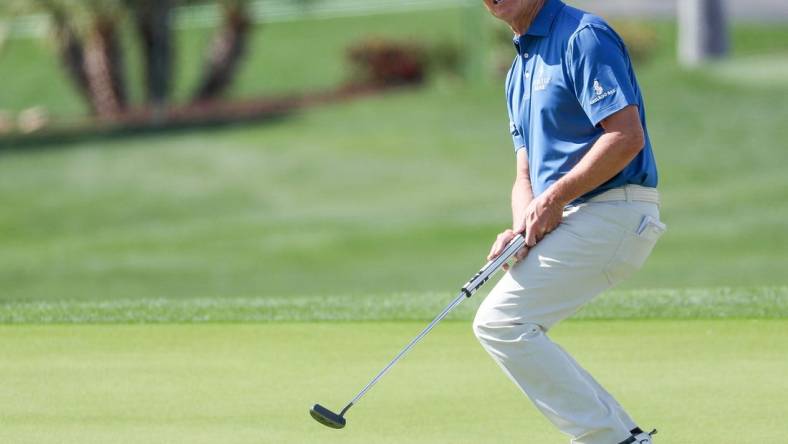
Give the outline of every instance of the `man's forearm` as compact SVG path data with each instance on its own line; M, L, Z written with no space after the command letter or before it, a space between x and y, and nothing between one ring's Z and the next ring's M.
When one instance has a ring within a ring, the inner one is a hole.
M548 200L564 205L593 190L619 173L637 156L643 145L641 141L620 133L611 132L603 134L575 167L568 173L549 188L546 193Z
M517 159L516 176L512 190L511 198L512 216L513 220L512 225L513 230L517 231L525 228L525 216L529 205L533 198L532 183L531 185L527 151L524 147L517 151Z
M515 230L522 225L524 221L527 208L530 203L533 199L533 195L531 183L529 177L524 177L518 176L515 180L512 190L511 201L513 222L512 226Z

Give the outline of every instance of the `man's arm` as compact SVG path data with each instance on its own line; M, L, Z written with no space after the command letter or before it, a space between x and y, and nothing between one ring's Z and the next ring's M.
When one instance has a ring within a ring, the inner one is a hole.
M546 191L551 198L563 206L597 187L613 177L624 169L637 155L645 145L645 137L640 121L638 107L631 105L603 120L601 124L605 132L575 167Z
M584 156L570 171L536 199L532 200L526 211L525 218L526 244L532 246L560 224L564 206L597 187L613 177L625 168L645 146L645 138L637 106L630 105L601 121L600 124L605 131Z
M521 233L525 228L525 217L528 206L533 199L533 193L529 170L527 153L526 148L522 148L517 151L517 169L511 197L512 217L513 217L512 228L515 233Z
M528 206L533 199L533 194L528 164L527 149L523 147L516 152L517 160L516 175L512 190L511 198L512 218L512 229L508 229L498 235L494 243L488 256L488 261L499 255L500 253L516 234L521 233L525 228L525 218ZM516 254L515 259L518 261L523 259L527 254L527 247ZM504 264L504 269L508 269L508 264Z

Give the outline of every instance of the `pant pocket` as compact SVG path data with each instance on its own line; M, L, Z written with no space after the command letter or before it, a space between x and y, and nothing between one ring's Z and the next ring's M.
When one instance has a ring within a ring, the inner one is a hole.
M616 285L641 268L652 251L657 241L666 231L666 225L651 216L646 215L642 217L641 222L635 230L626 232L616 251L604 271L611 285Z

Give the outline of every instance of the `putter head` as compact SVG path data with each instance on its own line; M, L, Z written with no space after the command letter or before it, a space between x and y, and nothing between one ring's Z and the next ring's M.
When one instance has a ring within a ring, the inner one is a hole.
M315 420L328 427L336 429L341 429L346 425L346 421L344 417L335 413L324 407L316 403L310 410L310 414Z

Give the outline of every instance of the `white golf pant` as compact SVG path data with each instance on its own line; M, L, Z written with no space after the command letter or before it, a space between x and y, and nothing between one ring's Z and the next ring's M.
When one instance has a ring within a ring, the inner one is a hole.
M635 423L613 397L564 350L548 338L547 331L558 322L570 316L595 296L629 276L643 265L665 228L659 220L658 194L655 189L629 185L606 192L586 203L566 208L561 224L533 248L525 259L511 268L496 285L479 308L473 325L474 331L484 348L545 416L577 444L617 444L629 437Z

